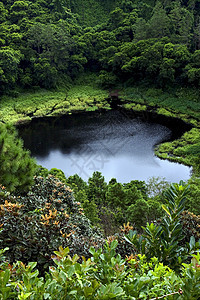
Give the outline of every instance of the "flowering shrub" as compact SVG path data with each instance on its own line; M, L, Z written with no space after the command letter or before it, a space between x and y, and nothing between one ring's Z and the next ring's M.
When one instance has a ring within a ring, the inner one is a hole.
M3 197L4 203L0 205L0 225L3 229L0 235L0 248L9 247L7 254L11 262L19 259L25 263L29 261L37 261L40 270L46 269L51 260L51 253L61 245L64 247L69 247L72 254L75 254L78 250L81 255L89 257L89 248L93 245L97 247L102 245L104 241L98 233L91 226L90 222L85 216L79 202L75 202L71 189L66 186L57 179L49 175L46 179L39 177L35 177L35 183L27 195L23 196L16 195L12 197L5 192ZM5 191L1 188L1 192Z
M200 240L200 215L195 215L195 214L188 211L184 211L181 216L181 221L183 228L183 230L184 240L181 242L186 243L184 242L189 242L191 236L194 236L197 241Z

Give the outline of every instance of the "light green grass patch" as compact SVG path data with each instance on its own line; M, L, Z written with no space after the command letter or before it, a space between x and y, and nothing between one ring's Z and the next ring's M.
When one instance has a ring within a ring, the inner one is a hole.
M3 97L0 102L0 120L6 122L14 124L24 123L29 121L33 118L37 117L50 116L56 116L71 113L69 112L80 111L95 110L99 108L110 108L105 100L108 96L108 92L92 85L79 85L77 84L67 91L49 91L42 89L35 92L29 92L21 94L17 98L9 97Z

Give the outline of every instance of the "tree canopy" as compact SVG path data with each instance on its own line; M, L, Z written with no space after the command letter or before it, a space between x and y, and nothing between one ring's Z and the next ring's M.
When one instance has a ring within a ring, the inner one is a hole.
M132 78L136 81L146 80L160 87L176 84L181 85L185 84L197 86L200 84L199 65L194 62L200 47L199 38L199 7L197 1L132 1L111 0L103 1L80 0L46 1L37 0L33 2L27 1L10 1L0 1L0 43L1 47L0 54L0 90L1 94L7 93L9 89L20 87L24 88L38 86L49 89L58 87L65 77L66 83L69 78L75 79L81 72L90 71L107 72L107 80L102 80L101 72L99 82L106 87L111 83Z

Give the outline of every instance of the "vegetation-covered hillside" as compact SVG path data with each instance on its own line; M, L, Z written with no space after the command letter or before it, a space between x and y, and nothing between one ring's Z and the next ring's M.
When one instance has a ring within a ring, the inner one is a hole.
M0 41L1 46L0 55L0 73L1 93L8 92L11 88L20 87L24 88L38 86L48 88L54 88L61 84L66 85L83 71L90 70L100 72L99 83L104 86L111 86L119 81L139 82L144 81L153 84L162 88L174 84L199 86L199 56L199 6L198 1L147 1L89 0L85 1L81 0L33 1L0 1L1 20Z

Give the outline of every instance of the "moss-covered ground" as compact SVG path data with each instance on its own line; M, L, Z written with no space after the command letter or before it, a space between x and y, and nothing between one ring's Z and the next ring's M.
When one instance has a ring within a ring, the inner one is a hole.
M31 119L45 116L50 117L69 114L75 112L90 111L94 111L100 109L109 109L110 107L105 99L108 98L108 91L101 89L91 82L90 84L87 82L83 83L80 79L77 83L70 88L66 89L62 88L62 90L51 91L43 89L40 89L36 91L29 91L21 93L17 98L5 96L1 98L0 103L0 120L4 122L13 124L18 125L26 123L31 121Z

